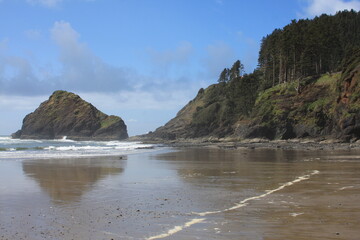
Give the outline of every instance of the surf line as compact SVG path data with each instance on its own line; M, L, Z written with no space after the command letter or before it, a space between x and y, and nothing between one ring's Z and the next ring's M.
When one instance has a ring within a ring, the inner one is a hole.
M151 237L147 238L147 240L161 239L162 238L168 237L180 231L181 231L186 228L190 227L190 226L204 221L206 219L204 218L196 218L189 221L184 224L185 225L180 226L176 226L172 229L168 230L168 232L166 233L161 234Z
M222 210L213 211L197 213L198 212L193 212L193 214L198 215L203 217L208 215L226 212L229 211L239 209L239 208L247 206L249 201L257 200L265 197L271 194L293 185L302 181L310 179L311 176L321 173L317 170L315 170L310 173L299 177L290 182L288 182L282 185L275 189L269 190L265 193L257 196L247 198L236 204L232 207ZM147 240L161 239L164 238L168 237L175 234L176 233L195 224L200 223L206 220L206 218L194 218L187 222L183 225L179 226L175 226L175 227L171 229L166 233L161 234L147 238Z

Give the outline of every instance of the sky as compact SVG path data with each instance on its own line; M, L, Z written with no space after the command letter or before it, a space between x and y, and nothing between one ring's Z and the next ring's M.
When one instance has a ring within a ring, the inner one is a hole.
M130 136L146 133L154 130L173 118L182 107L196 96L199 89L216 83L221 70L230 66L238 59L245 65L245 72L250 73L257 67L257 60L261 39L276 28L281 28L290 23L292 19L312 18L323 13L334 14L339 10L350 9L360 10L360 0L251 0L111 0L0 0L0 135L8 135L21 128L23 117L32 112L56 90L64 90L74 92L106 114L121 116L125 122Z

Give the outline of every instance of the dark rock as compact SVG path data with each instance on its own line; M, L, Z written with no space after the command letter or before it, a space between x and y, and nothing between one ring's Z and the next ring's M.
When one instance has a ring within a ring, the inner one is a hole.
M246 134L243 136L246 138L261 138L274 139L275 137L275 129L271 129L268 127L267 126L263 126L255 125L255 126L248 128L248 130Z
M13 139L14 138L20 138L22 133L22 132L23 131L19 130L17 131L11 135Z
M234 97L235 93L231 91L232 87L237 86L230 83L224 83L214 84L205 89L200 89L196 97L180 110L176 116L163 126L142 137L157 140L173 141L196 138L201 139L229 138L242 139L251 138L282 139L303 138L307 137L319 139L319 137L336 138L344 142L348 142L352 139L360 139L360 51L356 51L348 63L344 64L344 70L339 73L310 76L298 80L302 90L298 92L292 83L287 83L269 88L264 91L260 91L252 108L245 115L243 110L248 108L244 105L249 104L242 95Z
M285 126L277 129L275 138L280 139L289 139L297 137L295 132L294 131L293 127L291 123L287 122Z
M78 95L64 91L55 91L48 100L42 103L34 112L29 114L24 118L22 128L11 136L14 138L31 139L58 139L66 136L68 139L79 140L120 140L128 137L126 125L120 117L114 116L109 116L103 113L87 102L81 99Z

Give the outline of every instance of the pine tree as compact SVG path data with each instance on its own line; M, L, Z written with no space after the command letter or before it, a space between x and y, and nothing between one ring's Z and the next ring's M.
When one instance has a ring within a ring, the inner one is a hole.
M229 70L228 68L224 68L224 69L220 74L218 81L220 84L221 82L225 83L229 81Z
M230 80L233 80L237 78L242 76L244 72L244 66L241 62L240 60L237 60L233 65L230 71Z

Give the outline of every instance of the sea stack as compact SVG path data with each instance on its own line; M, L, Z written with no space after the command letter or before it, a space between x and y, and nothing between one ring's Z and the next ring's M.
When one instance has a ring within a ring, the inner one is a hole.
M111 115L110 117L100 111L91 104L85 101L75 94L70 92L58 90L54 92L47 101L43 102L34 112L29 114L24 118L22 128L11 136L14 138L29 139L60 139L66 137L67 139L78 140L120 140L128 138L127 128L124 122L120 117Z

